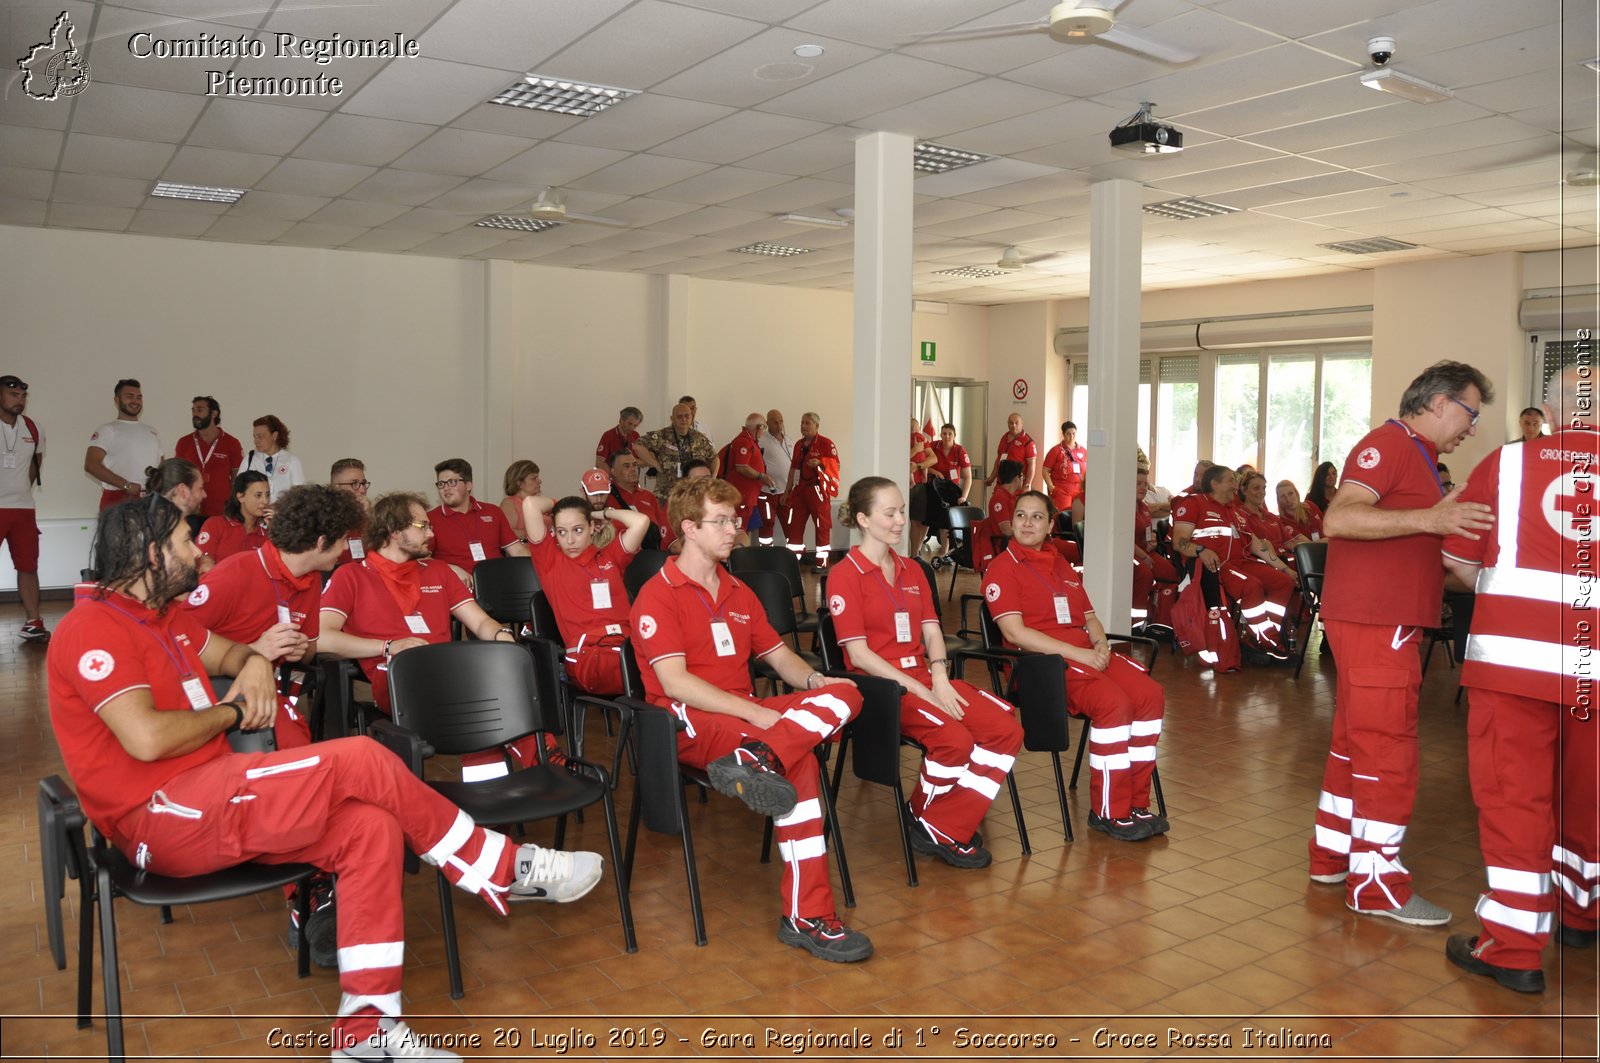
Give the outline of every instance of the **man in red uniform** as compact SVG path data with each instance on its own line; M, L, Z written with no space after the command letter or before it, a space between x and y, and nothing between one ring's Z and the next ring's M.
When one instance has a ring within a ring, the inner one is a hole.
M973 556L977 573L981 576L994 556L1004 549L1012 534L1012 514L1018 497L1024 489L1024 468L1021 462L1008 458L1000 460L996 470L997 484L989 497L985 517L974 530Z
M1445 578L1439 552L1443 535L1473 538L1493 525L1488 506L1458 500L1461 488L1445 495L1436 474L1435 462L1475 432L1481 407L1492 400L1492 386L1479 370L1461 363L1441 360L1412 381L1400 400L1398 415L1361 438L1345 461L1342 486L1324 519L1330 545L1320 613L1339 665L1331 744L1310 847L1310 873L1313 881L1345 884L1347 908L1416 925L1443 925L1452 914L1414 893L1399 853L1414 802L1417 776L1416 708L1421 675L1418 645L1423 629L1439 626Z
M460 1059L452 1053L417 1045L401 1017L404 935L401 842L503 916L507 901L538 896L575 901L598 882L602 862L595 853L563 853L512 843L502 834L485 830L414 775L394 755L362 736L297 750L250 754L230 753L224 731L269 726L277 710L271 665L246 647L204 630L189 611L172 606L196 586L196 553L178 507L158 496L102 512L93 549L102 582L82 585L50 648L48 689L52 727L88 818L136 865L155 874L192 877L245 861L309 863L337 873L345 906L337 925L341 996L333 1029L333 1059ZM236 676L232 700L216 705L208 674Z
M1600 468L1592 387L1571 368L1560 377L1548 408L1554 434L1508 444L1491 454L1472 473L1461 499L1488 505L1495 519L1494 531L1482 538L1449 535L1443 543L1445 567L1477 593L1460 683L1471 690L1467 732L1472 784L1489 887L1477 904L1480 934L1451 936L1445 949L1452 963L1520 992L1542 992L1541 952L1549 942L1558 901L1562 944L1585 948L1595 943L1600 898L1597 771L1600 728L1594 705L1595 484Z
M669 708L687 724L677 740L680 761L706 770L718 791L739 797L754 811L772 817L785 869L780 888L784 912L779 922L778 940L833 962L857 962L872 955L871 940L838 920L828 875L819 788L822 783L814 746L833 737L861 708L860 692L848 681L825 677L809 668L772 629L754 592L722 568L735 542L738 493L723 480L705 478L680 482L669 498L669 513L684 546L641 590L630 614L632 636L642 662L647 701ZM763 658L796 693L763 699L754 698L748 667L752 657Z
M798 556L803 556L806 525L809 520L815 522L815 564L818 571L826 569L831 549L832 501L839 493L840 455L833 441L819 434L820 414L806 411L801 420L801 438L795 445L787 491L785 532L788 548Z
M478 561L505 556L528 557L528 549L512 530L504 512L497 506L484 504L473 497L473 473L471 465L463 459L448 459L434 466L440 505L426 514L434 529L433 558L457 568L459 577L470 587L471 575Z
M331 467L329 486L351 494L362 508L364 514L370 516L372 505L368 492L371 484L366 476L364 462L356 458L344 458L335 461ZM358 529L346 538L338 563L343 564L353 560L361 560L366 555L361 530Z
M639 437L638 427L642 422L643 414L637 407L626 406L619 413L618 424L604 432L597 443L595 467L607 469L613 455L622 450L630 450Z
M609 463L612 483L610 495L617 508L631 509L644 514L651 520L654 534L647 533L642 549L663 549L671 540L665 514L659 500L653 492L640 485L640 460L629 450L619 450L612 455ZM619 523L619 535L623 529Z
M1050 478L1050 492L1052 505L1059 511L1070 511L1073 501L1082 494L1087 462L1087 452L1076 440L1077 427L1073 421L1064 421L1061 426L1062 441L1050 449L1044 460L1044 468Z
M1007 420L1007 430L997 445L996 463L985 481L985 487L1004 481L999 478L1000 463L1006 460L1015 460L1023 466L1023 486L1031 489L1037 481L1039 470L1039 451L1036 441L1023 429L1023 419L1020 414L1012 413Z
M201 471L205 492L198 515L204 518L222 515L224 505L230 496L234 472L244 465L244 450L240 440L220 428L220 405L214 397L205 395L193 398L191 413L194 432L179 438L175 446L175 455L188 461Z
M279 714L274 724L278 749L302 746L314 740L306 721L296 709L305 669L315 656L319 633L323 575L334 567L350 533L359 532L367 517L352 495L322 485L305 485L287 489L276 504L268 542L258 549L229 556L212 568L186 601L189 609L204 628L246 646L270 661L276 671L286 664L297 665L280 682Z
M739 492L741 500L737 514L742 524L739 542L743 545L749 545L749 532L763 529L759 496L763 489L773 485L767 471L761 444L761 437L766 427L765 419L755 411L748 415L742 431L721 451L720 460L723 476Z

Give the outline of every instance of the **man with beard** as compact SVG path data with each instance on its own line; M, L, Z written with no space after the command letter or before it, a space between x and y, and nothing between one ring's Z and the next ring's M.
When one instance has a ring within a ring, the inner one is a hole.
M201 470L205 491L198 515L204 518L222 515L225 503L230 494L234 471L244 465L244 450L240 441L220 427L220 405L213 396L205 395L193 398L191 414L194 431L180 438L175 446L175 454Z
M135 379L122 379L114 386L114 400L118 413L117 419L98 427L92 435L83 464L84 471L102 484L102 495L99 506L101 511L128 499L141 496L149 469L159 464L163 455L159 436L154 429L138 421L143 405L141 383ZM231 497L231 492L224 490L222 498Z
M177 506L157 495L109 508L100 516L94 547L100 582L77 587L75 604L57 629L48 657L49 710L54 733L88 819L137 866L154 874L183 877L204 874L245 861L305 862L338 874L345 905L337 926L341 995L333 1028L333 1059L414 1058L455 1060L460 1056L418 1045L401 1017L404 932L402 841L459 887L482 897L498 915L508 915L507 901L534 898L578 899L599 880L602 860L593 853L567 853L511 843L504 835L486 830L410 772L399 758L363 736L319 744L313 757L301 750L231 753L225 731L268 727L277 710L271 665L247 647L205 630L189 611L172 606L197 586L196 551ZM235 676L231 699L217 705L208 675Z
M19 633L24 640L42 642L50 638L41 614L38 566L40 536L33 497L33 487L40 482L46 440L35 422L24 413L27 404L28 384L10 374L0 377L0 440L4 445L4 454L0 464L0 541L9 545L12 562L17 573L18 593L26 616Z

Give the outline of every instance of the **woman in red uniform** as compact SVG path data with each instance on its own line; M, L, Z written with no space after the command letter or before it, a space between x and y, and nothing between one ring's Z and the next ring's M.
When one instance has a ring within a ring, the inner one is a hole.
M258 549L268 541L265 524L270 512L270 491L268 477L260 472L246 471L239 474L233 482L231 496L224 505L224 515L206 519L194 541L201 551L200 572L205 573L216 563L235 553Z
M1322 516L1307 503L1302 502L1295 484L1289 480L1282 480L1276 486L1276 494L1278 517L1297 533L1311 542L1322 538Z
M974 842L978 825L1007 778L1023 739L1013 706L961 680L950 680L944 638L927 578L921 567L896 553L907 523L905 501L893 480L869 476L852 485L839 519L862 534L862 542L831 572L826 589L836 633L852 670L893 680L902 685L901 731L926 749L916 794L908 803L913 848L960 868L989 866L992 854Z
M1165 694L1141 667L1127 657L1110 652L1108 640L1074 568L1046 546L1053 516L1047 496L1030 490L1019 498L1013 516L1013 542L990 564L982 587L987 606L1008 644L1027 651L1059 655L1067 662L1067 687L1072 711L1089 717L1092 806L1088 825L1118 840L1137 841L1168 830L1167 819L1148 810L1156 746L1162 727Z
M1135 570L1133 585L1132 617L1136 624L1140 620L1170 629L1172 610L1180 577L1171 560L1160 551L1154 529L1154 522L1150 508L1145 499L1149 486L1149 470L1146 464L1137 465L1134 526L1135 534L1134 552Z
M649 516L634 510L607 506L595 514L588 499L572 495L556 501L537 495L522 501L522 519L527 530L533 563L562 633L570 679L588 693L607 697L623 692L619 648L626 639L630 603L622 576L652 525ZM618 537L609 521L619 522L625 530ZM546 512L553 521L553 534L546 534ZM597 526L605 540L596 537Z
M1305 497L1305 507L1316 515L1319 522L1333 501L1338 491L1339 469L1333 462L1325 461L1317 466Z
M1292 568L1294 546L1309 540L1294 527L1266 508L1266 482L1264 476L1256 471L1244 476L1239 487L1240 500L1239 508L1249 532L1267 542L1277 557Z

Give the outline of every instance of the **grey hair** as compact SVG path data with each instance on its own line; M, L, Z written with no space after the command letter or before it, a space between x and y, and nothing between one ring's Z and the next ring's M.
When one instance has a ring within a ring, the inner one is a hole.
M1482 404L1487 405L1493 401L1493 386L1482 372L1467 364L1448 360L1442 360L1435 363L1413 380L1401 397L1398 415L1402 417L1424 413L1435 398L1442 395L1456 401L1469 385L1476 386L1480 393Z

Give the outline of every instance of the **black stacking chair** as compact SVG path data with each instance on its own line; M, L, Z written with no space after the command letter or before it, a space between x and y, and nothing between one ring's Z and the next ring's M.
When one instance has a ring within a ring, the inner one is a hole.
M1310 622L1303 639L1299 642L1294 676L1298 680L1306 653L1315 633L1317 619L1320 613L1320 597L1324 584L1328 544L1326 540L1318 540L1295 545L1294 554L1300 593L1300 604L1295 621L1296 632L1308 615Z
M818 616L807 608L804 585L798 555L786 547L770 546L753 546L733 549L728 560L729 571L741 578L754 571L774 572L784 577L794 602L795 630L799 633L809 634L816 631ZM796 636L796 648L800 644Z
M628 953L637 950L609 774L601 766L574 758L563 768L548 766L542 733L562 734L557 685L562 647L536 639L521 646L500 642L461 642L416 647L392 658L389 676L393 719L373 722L370 735L400 756L419 778L424 778L424 759L433 754L457 755L499 748L519 738L533 734L540 763L494 778L471 782L428 780L428 784L483 826L517 824L565 816L599 802L603 805L625 944ZM441 872L437 878L452 999L463 996L451 885Z
M637 594L647 581L661 569L670 555L666 551L656 550L641 550L628 565L623 574L624 585L631 601L637 598Z
M977 547L974 541L977 527L984 517L984 510L976 506L955 506L950 508L947 515L951 537L952 548L949 557L951 576L947 599L953 599L956 578L963 565L971 570L975 568ZM960 547L955 543L958 532L961 540ZM965 562L961 559L965 550Z
M750 587L762 604L767 620L778 634L793 641L795 652L815 670L822 670L820 657L799 648L798 631L793 599L786 580L779 573L761 569L752 569L738 575ZM774 670L762 660L752 660L752 680L759 678L767 680L775 690L780 686L787 688Z
M514 625L518 628L529 619L531 598L541 589L537 573L530 559L525 557L500 557L479 562L472 571L475 598L484 611L499 623Z

